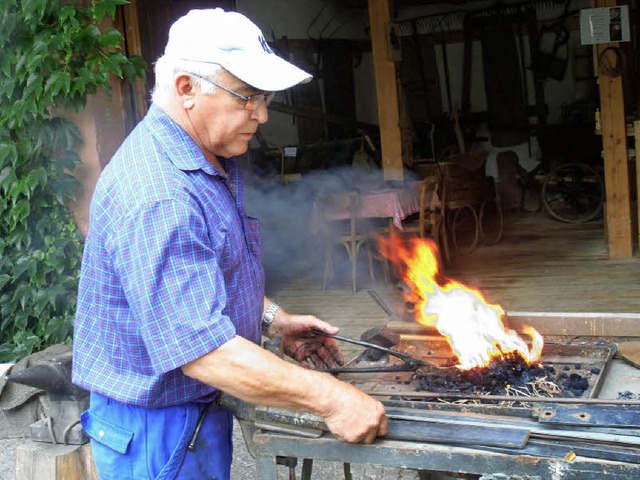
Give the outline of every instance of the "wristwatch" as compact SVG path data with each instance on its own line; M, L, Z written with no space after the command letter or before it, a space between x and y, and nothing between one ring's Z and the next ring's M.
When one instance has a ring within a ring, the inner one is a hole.
M263 335L268 337L268 331L275 317L277 311L280 307L275 302L271 302L264 311L262 316L261 329Z

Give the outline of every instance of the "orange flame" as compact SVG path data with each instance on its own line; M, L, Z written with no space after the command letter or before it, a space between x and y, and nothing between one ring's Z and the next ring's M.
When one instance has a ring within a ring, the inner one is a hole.
M416 320L423 325L435 327L447 340L458 360L458 369L467 370L488 365L493 359L518 354L528 363L534 362L540 358L543 342L542 336L532 327L526 327L524 333L531 337L531 349L527 344L515 331L504 327L502 320L505 313L501 306L488 303L480 292L455 281L446 278L439 273L439 266L437 258L437 247L434 242L428 239L414 238L407 242L401 240L394 232L389 238L379 238L380 252L395 265L410 291L406 292L407 300L416 304Z

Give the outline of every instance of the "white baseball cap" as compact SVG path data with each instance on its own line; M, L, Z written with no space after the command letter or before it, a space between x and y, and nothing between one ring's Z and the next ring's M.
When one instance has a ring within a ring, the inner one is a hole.
M301 83L305 83L311 80L311 75L278 56L272 51L258 27L244 15L236 12L226 12L220 8L212 9L192 10L175 22L170 28L168 42L165 49L165 55L184 60L218 64L242 81L258 89L266 91L280 91Z

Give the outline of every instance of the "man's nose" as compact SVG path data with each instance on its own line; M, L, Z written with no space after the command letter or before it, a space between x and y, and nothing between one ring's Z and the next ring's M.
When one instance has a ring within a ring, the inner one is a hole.
M257 120L259 124L263 124L267 122L268 118L268 108L265 102L261 102L259 106L256 110L252 111L252 113L251 117L257 119Z

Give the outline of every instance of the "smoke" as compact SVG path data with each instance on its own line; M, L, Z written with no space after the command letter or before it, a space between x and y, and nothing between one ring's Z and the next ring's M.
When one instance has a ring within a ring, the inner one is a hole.
M314 201L320 194L343 192L382 186L382 174L379 170L357 171L349 166L328 170L314 171L304 175L298 180L283 184L277 176L260 177L250 169L244 169L245 181L245 206L248 214L261 220L262 262L265 270L267 294L286 282L302 278L311 278L320 284L324 266L323 237L318 231L318 218L314 218Z

